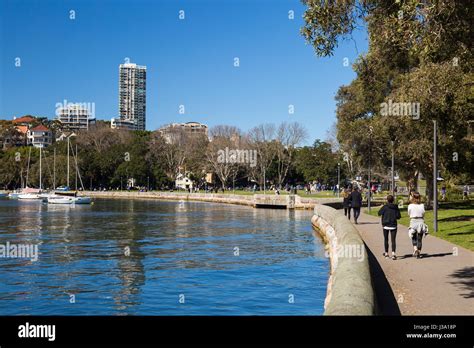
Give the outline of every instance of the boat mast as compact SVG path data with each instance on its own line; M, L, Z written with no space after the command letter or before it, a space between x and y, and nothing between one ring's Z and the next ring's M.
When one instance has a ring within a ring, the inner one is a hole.
M70 165L69 158L69 135L67 138L67 187L69 187L69 169Z
M75 149L76 166L75 183L75 188L76 192L78 188L78 176L77 159L77 154L78 156L77 148L77 144L76 142Z
M28 161L26 174L25 187L26 188L28 184L29 167L30 163L31 153L31 149L32 149L30 146L29 150Z
M56 189L56 149L54 149L53 156L53 189Z
M75 164L76 176L76 192L77 190L77 178L78 178L81 185L82 191L86 191L85 190L80 172L79 171L78 162L78 158L77 143L76 146L76 151L75 155L73 150L73 156Z
M39 187L40 191L42 188L42 147L40 147L40 151L39 158L40 162L39 163Z

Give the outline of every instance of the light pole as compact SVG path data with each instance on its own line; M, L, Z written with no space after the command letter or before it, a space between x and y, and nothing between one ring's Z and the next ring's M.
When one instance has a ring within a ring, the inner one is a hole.
M395 194L395 189L394 191L395 186L394 173L394 140L392 140L391 143L392 147L391 156L391 193L393 197Z
M433 223L434 232L438 232L438 208L437 185L437 179L438 175L437 164L437 121L433 119L433 127L434 125L433 133L434 137L433 144L433 220L434 218Z
M371 159L372 143L372 139L373 127L371 126L369 126L369 154L368 173L368 202L367 207L368 205L368 211L370 215L371 209Z
M340 163L338 163L338 172L337 187L338 192L337 193L337 197L340 198Z

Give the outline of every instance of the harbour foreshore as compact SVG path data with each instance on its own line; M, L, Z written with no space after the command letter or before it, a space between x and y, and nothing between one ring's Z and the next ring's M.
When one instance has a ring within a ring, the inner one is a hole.
M336 198L318 198L304 197L297 195L276 195L272 193L266 194L226 194L204 193L191 193L180 191L173 192L157 191L140 192L136 191L84 191L83 194L96 198L158 199L164 200L193 201L197 201L215 203L225 203L243 205L255 207L269 207L293 209L313 209L318 204L339 204L342 199Z

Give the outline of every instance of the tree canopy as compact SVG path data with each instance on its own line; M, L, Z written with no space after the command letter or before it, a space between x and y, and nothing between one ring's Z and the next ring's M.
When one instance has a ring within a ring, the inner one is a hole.
M389 166L393 140L397 171L414 186L420 173L428 180L433 179L433 120L437 121L439 135L438 139L439 167L443 176L457 183L472 181L473 166L472 139L469 135L469 122L473 114L474 81L473 77L472 24L474 20L474 3L459 0L423 1L382 1L378 0L356 1L324 1L308 0L303 2L307 7L304 17L305 23L301 31L306 40L313 45L317 55L323 57L332 55L340 40L351 39L354 31L364 27L368 31L369 45L368 51L360 55L352 65L357 77L348 85L340 87L336 97L337 105L337 135L341 151L352 160L356 172L365 173L370 159L376 170L383 171ZM431 199L432 193L428 186L428 194Z

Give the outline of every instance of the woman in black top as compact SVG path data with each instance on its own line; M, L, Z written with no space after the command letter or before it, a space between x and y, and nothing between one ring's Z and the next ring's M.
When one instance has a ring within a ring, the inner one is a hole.
M351 207L349 201L349 197L352 189L348 188L344 190L343 195L343 203L344 215L348 217L349 221L350 220L351 214Z
M389 257L388 252L389 245L388 240L389 232L391 237L392 253L392 259L395 260L396 258L396 244L397 224L397 220L401 218L401 214L399 209L397 205L393 203L395 198L391 195L387 195L387 203L379 210L378 215L382 217L382 221L384 240L384 246L385 252L382 254L387 258Z

